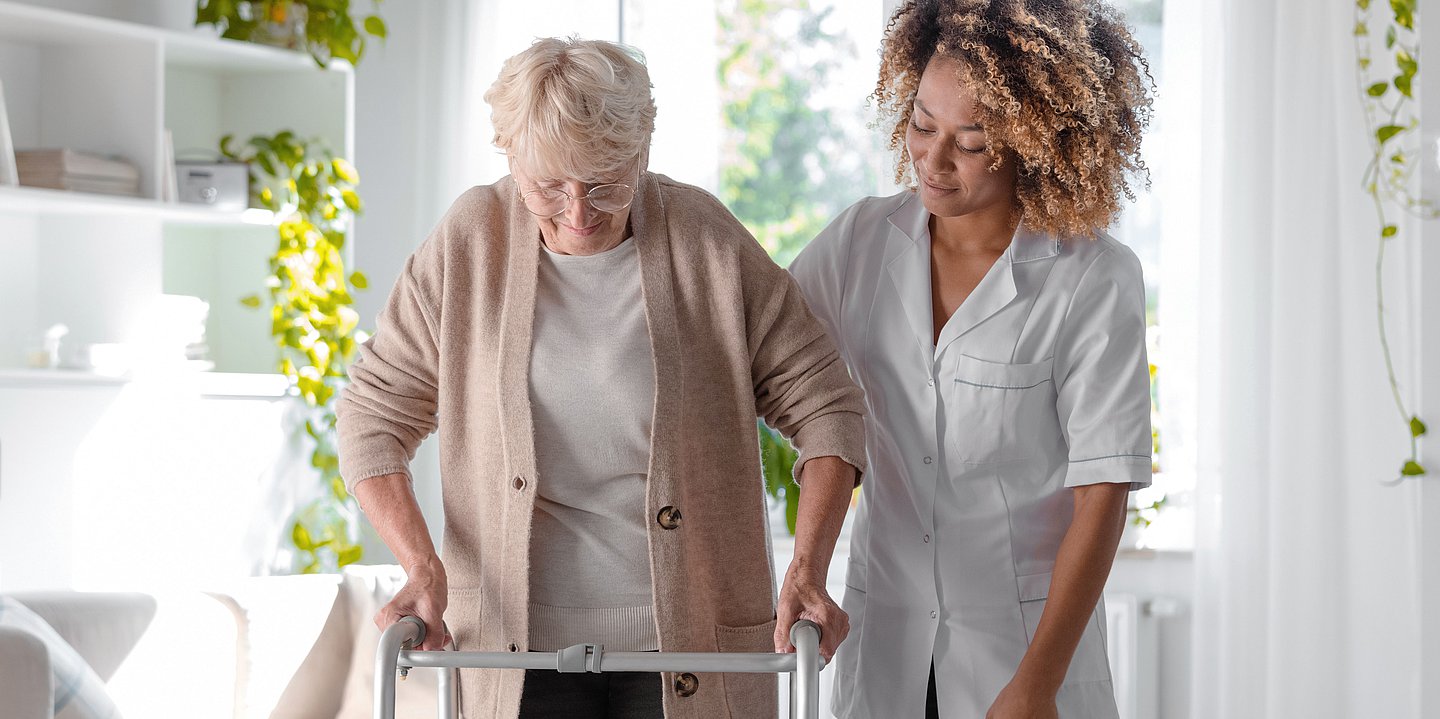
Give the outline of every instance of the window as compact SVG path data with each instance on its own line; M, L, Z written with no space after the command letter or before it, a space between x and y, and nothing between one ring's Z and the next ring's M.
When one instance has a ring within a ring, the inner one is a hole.
M719 196L780 264L785 265L839 213L859 198L880 192L891 162L880 135L868 127L873 112L866 102L877 74L883 10L879 2L861 3L826 0L771 0L767 2L720 0L718 73L723 124Z
M719 0L717 25L720 131L718 195L783 266L839 212L862 196L893 193L893 159L883 130L872 127L876 111L866 100L873 90L889 3L849 3L832 0ZM1160 388L1166 365L1160 320L1163 193L1141 190L1108 232L1137 252L1145 272L1147 296L1147 340L1150 348L1155 465L1154 485L1131 496L1141 547L1187 548L1194 542L1188 503L1194 473L1168 470L1166 451L1167 424ZM1165 72L1163 0L1115 0L1144 49L1157 84ZM1163 113L1157 113L1145 142L1145 157L1155 183L1164 175L1167 138Z
M577 14L519 7L504 12L503 48L491 48L480 74L488 82L503 57L522 48L533 35L580 34L630 43L645 52L659 110L649 167L714 193L739 217L780 264L786 264L838 213L861 197L894 193L893 159L869 99L877 76L880 42L895 0L722 0L678 3L659 0L619 0L614 4L585 4L572 0ZM1156 114L1145 142L1145 155L1155 187L1137 194L1109 233L1135 250L1145 270L1156 441L1155 486L1132 496L1138 516L1154 522L1139 535L1142 547L1187 548L1194 542L1189 499L1193 485L1194 450L1185 437L1193 433L1193 369L1175 349L1194 348L1193 322L1169 322L1171 334L1162 331L1163 319L1193 292L1162 293L1162 278L1183 253L1164 252L1166 242L1179 242L1182 217L1166 217L1162 200L1169 193L1184 192L1181 172L1166 178L1167 160L1181 150L1165 126L1183 123L1184 87L1157 96ZM1164 26L1164 0L1111 0L1125 15L1144 49L1157 85L1166 75L1166 38L1182 38L1179 29ZM486 177L504 174L503 162L492 156Z

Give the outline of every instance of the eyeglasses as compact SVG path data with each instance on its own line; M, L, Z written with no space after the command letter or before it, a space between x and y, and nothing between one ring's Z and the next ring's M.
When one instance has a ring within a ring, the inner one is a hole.
M585 195L577 197L557 188L544 188L533 190L522 195L522 200L529 211L540 217L552 217L565 212L573 200L582 200L598 211L608 213L618 212L628 207L633 200L634 190L630 185L618 183L596 185Z

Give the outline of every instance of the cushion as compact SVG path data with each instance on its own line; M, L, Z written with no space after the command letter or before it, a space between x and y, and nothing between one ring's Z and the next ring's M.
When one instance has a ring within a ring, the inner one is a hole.
M120 715L114 704L106 693L104 683L75 650L48 624L36 614L10 596L0 596L0 625L27 632L43 642L49 655L51 672L53 677L53 708L56 719L117 719Z
M353 634L353 648L343 704L336 719L369 719L374 716L373 697L375 655L381 632L372 620L379 609L403 587L406 578L402 569L394 565L352 566L344 568L344 594L349 606L350 627ZM407 681L397 681L395 718L400 719L432 719L437 716L438 670L425 668L411 669Z
M268 576L255 582L266 586L268 601L263 603L252 597L250 601L251 641L257 652L265 644L275 644L279 638L296 644L281 663L273 650L269 659L251 663L252 710L272 709L267 713L252 711L251 716L272 719L330 719L336 716L341 704L350 664L351 634L348 608L342 590L342 578L338 575ZM255 689L261 670L276 672L273 679L284 679L283 691L274 696L257 697ZM278 613L263 610L268 603L280 613L265 620L265 615ZM282 595L275 588L289 585L290 589ZM304 647L298 654L292 650Z
M156 599L151 595L136 593L84 592L66 590L17 592L9 595L36 614L69 644L101 679L108 683L145 634L155 617L157 606Z
M154 619L133 650L106 685L108 693L126 717L145 719L193 718L200 719L240 717L237 708L238 671L237 667L239 622L231 608L208 594L190 589L162 589L150 593L157 605Z

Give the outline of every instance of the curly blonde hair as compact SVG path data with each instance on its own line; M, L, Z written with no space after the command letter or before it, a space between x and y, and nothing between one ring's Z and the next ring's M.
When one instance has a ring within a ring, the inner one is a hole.
M1025 226L1062 237L1089 235L1110 225L1120 210L1121 196L1134 200L1131 184L1137 177L1148 188L1148 171L1139 153L1142 135L1151 118L1153 81L1142 50L1118 12L1099 0L908 0L891 17L883 45L881 69L873 97L883 118L895 118L889 144L897 152L896 181L913 188L915 183L906 151L906 135L920 78L928 63L937 55L956 60L961 68L957 80L975 94L976 116L985 129L987 150L995 169L1010 158L1017 163L1017 209Z

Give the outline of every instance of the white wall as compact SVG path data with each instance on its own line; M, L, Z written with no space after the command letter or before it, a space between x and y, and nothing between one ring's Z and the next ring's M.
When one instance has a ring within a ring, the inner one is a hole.
M1440 275L1440 222L1431 221L1422 224L1417 260L1411 263L1411 286L1418 289L1409 301L1416 303L1420 336L1420 352L1413 366L1418 367L1419 415L1429 420L1429 435L1421 444L1421 464L1430 472L1421 482L1420 502L1417 508L1420 518L1419 556L1421 625L1420 632L1421 662L1419 681L1421 717L1440 717L1440 441L1435 438L1440 435L1440 284L1435 281ZM1421 153L1427 156L1422 177L1422 195L1431 202L1440 201L1440 157L1434 154L1440 147L1440 75L1432 69L1421 74L1422 135L1427 143ZM1440 0L1420 0L1420 16L1426 18L1440 17Z
M689 2L673 2L665 0L629 0L626 5L623 41L641 49L645 54L657 106L656 128L651 150L650 169L717 194L719 185L719 159L722 125L719 92L716 78L717 50L713 43L697 42L696 38L713 38L718 33L715 0L693 0Z
M274 487L286 478L277 474L289 448L281 428L284 405L267 396L208 397L198 385L168 376L124 384L86 384L0 379L0 549L0 591L68 587L102 589L137 587L158 588L181 582L217 581L252 574L271 546L286 533L285 514L274 512Z
M394 3L383 8L391 38L370 46L355 75L355 164L362 178L358 190L365 201L365 213L357 219L353 252L354 266L368 275L371 290L355 295L362 327L374 331L377 318L408 256L427 235L450 200L432 197L439 150L430 111L435 105L432 53L439 51L438 38L444 31L444 18L438 3ZM440 501L437 441L434 436L425 443L412 466L417 494L437 547L444 527ZM393 556L366 524L364 563L393 562Z
M1192 627L1191 600L1193 596L1194 572L1193 556L1187 551L1122 551L1117 558L1106 587L1106 594L1130 594L1174 614L1153 617L1157 634L1154 638L1157 666L1141 668L1141 672L1150 669L1156 672L1156 714L1152 717L1142 715L1142 719L1186 719L1190 716Z

